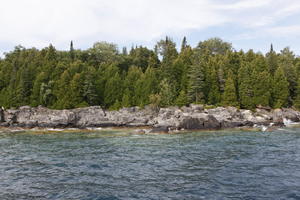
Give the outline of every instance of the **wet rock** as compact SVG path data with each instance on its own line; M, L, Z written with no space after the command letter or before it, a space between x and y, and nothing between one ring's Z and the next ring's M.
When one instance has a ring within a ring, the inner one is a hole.
M198 115L184 117L180 123L179 128L182 129L192 130L209 129L216 129L221 128L221 124L220 123L214 116L206 114L203 113L203 114L196 116Z
M159 127L155 127L148 133L168 133L169 131L169 127L165 126L157 126Z

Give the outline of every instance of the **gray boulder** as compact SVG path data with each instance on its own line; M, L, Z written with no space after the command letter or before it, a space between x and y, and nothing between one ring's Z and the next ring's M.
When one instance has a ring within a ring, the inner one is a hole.
M201 115L187 116L182 118L182 119L179 126L180 129L194 130L207 129L217 129L221 128L221 124L220 123L214 116L202 113Z

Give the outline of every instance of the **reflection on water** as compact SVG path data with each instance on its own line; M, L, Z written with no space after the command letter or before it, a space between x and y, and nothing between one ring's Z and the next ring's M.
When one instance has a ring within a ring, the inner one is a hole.
M138 135L129 130L92 130L81 132L74 130L67 132L48 133L39 131L33 132L20 131L14 133L0 132L0 200L17 199L141 199L300 199L300 129L283 129L275 132L240 132L236 131L202 132L166 135Z

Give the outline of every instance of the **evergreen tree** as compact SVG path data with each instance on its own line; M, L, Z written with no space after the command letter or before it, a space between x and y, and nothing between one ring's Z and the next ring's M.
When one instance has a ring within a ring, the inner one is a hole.
M240 106L241 108L252 109L255 107L254 98L253 100L254 94L253 82L251 78L252 76L252 72L249 63L246 63L240 68L238 77L239 83L239 96Z
M95 72L92 68L90 72L89 70L85 75L83 85L83 93L84 101L89 105L97 105L99 102L99 97L97 93L96 83L96 79Z
M70 55L71 61L74 61L75 57L75 54L73 46L73 41L71 41L70 46L70 53L69 51Z
M272 89L270 74L269 76L269 72L265 71L259 73L255 73L252 75L252 79L255 80L254 85L253 83L254 91L254 101L255 105L268 106L270 105L271 95L271 87Z
M188 104L188 100L186 92L183 90L181 90L178 97L177 98L175 102L176 105L181 107L186 105Z
M124 91L124 93L122 99L122 104L121 102L122 106L123 107L130 107L131 106L130 101L130 92L128 88Z
M159 95L161 98L161 104L159 105L164 106L168 106L173 105L176 95L175 97L174 92L174 87L172 87L172 85L165 79L163 79L160 84L160 91Z
M185 36L184 37L182 41L181 48L181 52L182 52L186 49L188 45L187 44L187 40Z
M205 94L204 89L205 91L205 79L204 70L201 65L193 65L189 74L189 78L188 95L189 102L200 103L204 103L205 101Z
M280 66L276 71L274 77L274 84L273 82L274 88L274 107L276 108L280 108L286 106L287 106L288 102L289 90L288 91L289 84L282 68Z
M209 85L208 102L209 104L214 105L218 104L220 101L220 95L219 86L217 78L217 74L215 70L214 66L211 66L209 73Z
M271 43L271 46L270 51L266 54L267 64L268 62L269 71L272 76L274 76L274 74L276 70L278 67L278 60L276 52L273 50L273 46Z
M225 87L224 92L222 98L222 105L227 106L233 106L238 107L239 105L237 97L236 93L237 95L236 89L233 78L233 74L230 70L229 72L225 83Z
M104 100L104 102L107 107L112 107L110 108L114 109L118 106L122 106L120 105L120 101L122 100L122 80L118 72L117 72L109 79L108 80L105 85Z

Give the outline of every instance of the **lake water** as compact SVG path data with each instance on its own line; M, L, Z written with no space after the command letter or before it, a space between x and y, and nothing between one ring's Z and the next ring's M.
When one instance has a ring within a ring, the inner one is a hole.
M114 130L66 133L37 134L33 132L5 133L0 133L0 200L27 200L60 199L64 200L83 199L103 199L107 200L124 199L262 199L300 199L300 129L294 129L283 129L272 132L213 131L166 135L133 135L124 130Z

